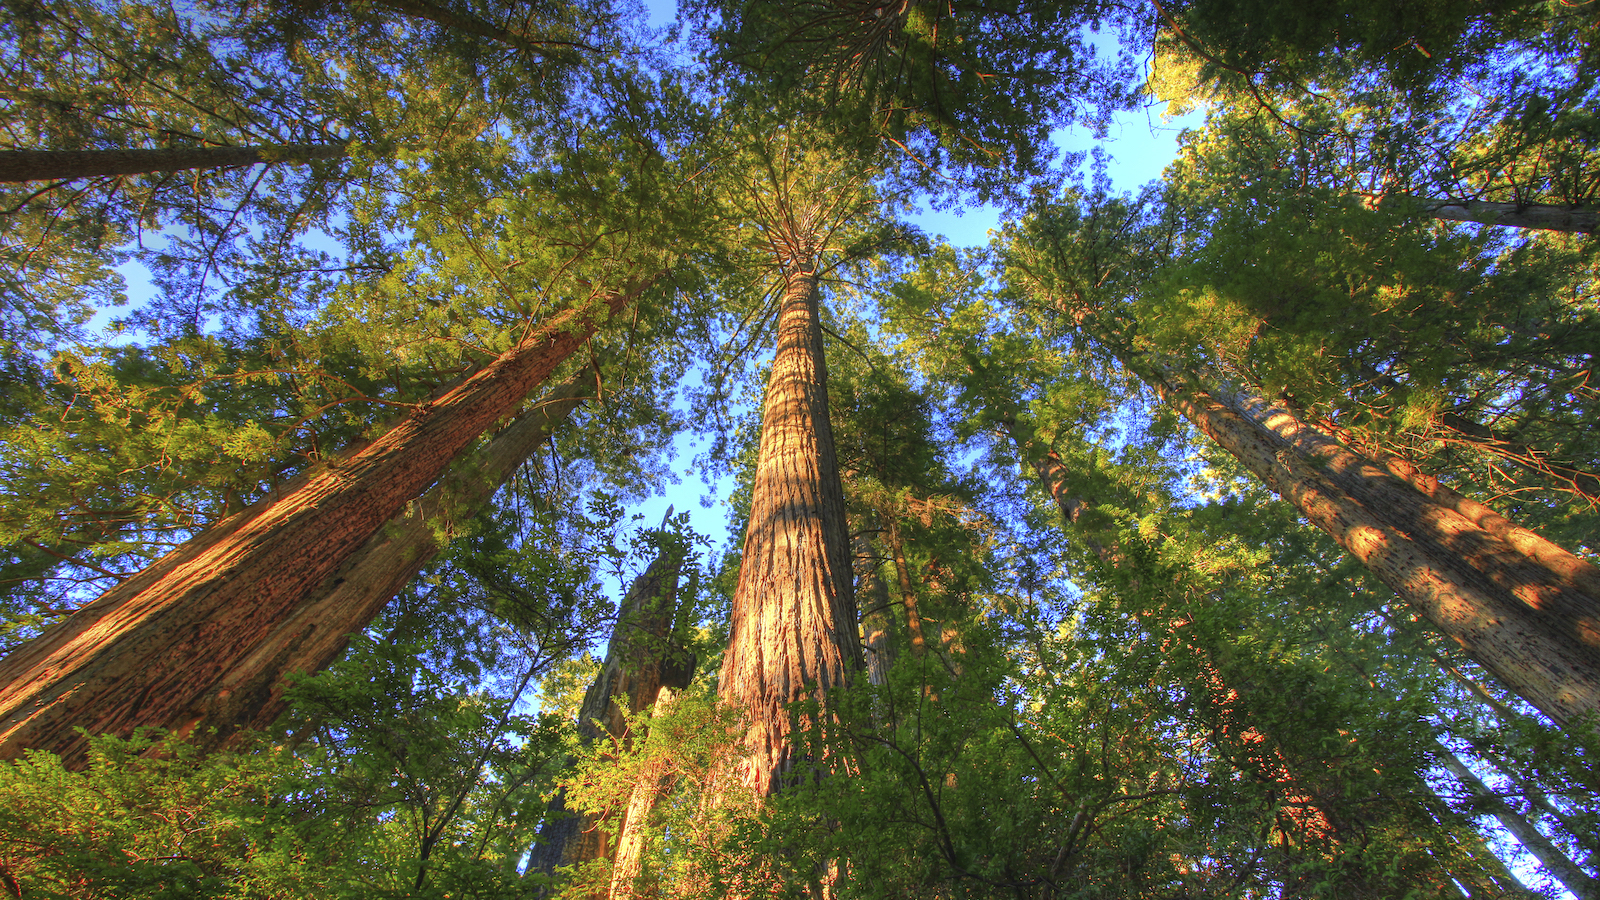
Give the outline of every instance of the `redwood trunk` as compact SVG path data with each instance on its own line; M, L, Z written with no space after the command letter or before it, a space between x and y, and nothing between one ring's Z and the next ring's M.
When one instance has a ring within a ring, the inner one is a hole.
M444 396L427 404L359 452L299 479L279 494L221 522L122 583L56 627L18 649L0 665L0 758L13 758L29 748L45 749L81 766L86 742L75 730L126 735L138 726L180 727L192 706L293 612L301 601L439 476L476 437L511 410L591 335L598 324L621 310L643 287L590 307L564 312Z
M619 606L617 622L600 671L586 693L579 714L578 734L584 744L603 739L610 740L620 753L626 753L633 741L627 719L653 706L664 687L686 688L693 674L693 661L671 641L677 609L676 593L686 549L672 537L662 533L659 554L632 585ZM536 857L529 866L552 874L556 866L572 865L609 856L608 835L625 831L627 809L622 810L620 819L602 824L600 815L568 815L563 789L551 803L552 821L541 832Z
M285 709L283 694L289 675L318 672L339 656L353 633L362 630L441 548L439 523L459 521L478 510L552 432L585 398L584 379L575 378L551 391L473 455L460 468L376 534L241 659L197 702L191 727L215 727L221 736L236 729L261 729L270 725Z
M1280 834L1308 848L1326 853L1360 853L1364 838L1362 824L1350 819L1343 790L1334 782L1316 775L1329 771L1325 761L1297 759L1285 753L1283 741L1257 727L1246 705L1259 688L1225 673L1229 652L1194 632L1188 620L1159 621L1141 616L1153 633L1165 632L1164 652L1176 652L1182 646L1194 654L1213 732L1212 741L1240 770L1275 789L1282 801L1276 824ZM1016 445L1020 460L1032 466L1040 484L1054 500L1068 526L1075 525L1092 504L1070 491L1067 481L1068 471L1058 455L1040 442L1031 423L1019 415L1015 403L1005 396L990 396L996 408L991 412ZM1111 567L1121 564L1124 556L1115 545L1107 547L1091 536L1080 535L1098 558ZM1360 875L1344 886L1370 895L1376 886ZM1434 882L1433 872L1410 872L1403 875Z
M911 577L904 544L895 513L892 509L886 515L888 535L890 539L891 551L905 616L906 628L913 657L922 658L926 652L926 638L916 588Z
M672 789L677 777L666 758L657 758L648 765L636 782L619 829L608 895L611 900L633 900L639 898L660 896L656 886L650 883L644 864L649 835L646 830L649 818L664 796ZM675 698L672 688L662 687L652 710L652 721L662 716Z
M811 700L825 710L827 692L842 685L861 666L851 579L851 561L842 493L828 413L826 377L815 272L807 270L787 272L778 323L777 346L764 405L760 447L748 528L732 610L730 641L720 678L721 698L749 718L741 780L758 794L771 795L799 776L791 738L794 730L827 723L791 719L790 705Z
M147 149L87 150L0 150L0 182L56 181L105 176L121 176L200 169L226 168L278 162L301 163L343 157L347 152L344 144L297 144L248 147L190 147Z
M1285 412L1247 400L1228 405L1209 393L1183 390L1158 374L1148 379L1163 397L1358 559L1408 603L1522 697L1563 727L1600 711L1600 598L1596 567L1521 529L1460 512L1455 497L1440 494L1440 503L1404 478L1318 433Z

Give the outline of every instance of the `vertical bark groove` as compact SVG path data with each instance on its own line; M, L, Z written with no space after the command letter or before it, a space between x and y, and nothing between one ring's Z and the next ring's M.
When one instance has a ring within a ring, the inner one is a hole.
M1600 600L1586 588L1585 565L1551 568L1548 549L1526 543L1532 556L1515 547L1517 536L1499 537L1385 469L1313 430L1283 411L1237 400L1230 404L1205 391L1183 389L1157 372L1146 378L1168 402L1365 565L1401 597L1510 688L1563 727L1600 712Z
M280 493L220 523L117 586L61 624L15 651L0 667L0 758L13 758L29 747L50 750L71 764L82 764L85 741L73 729L126 734L139 726L181 727L184 712L245 654L294 611L297 604L438 477L469 443L517 405L610 316L644 290L642 285L604 303L559 314L510 351L355 454L297 480Z
M772 795L800 772L790 739L796 725L803 729L823 722L791 722L790 705L809 700L821 706L828 691L842 685L861 664L852 587L852 570L842 492L830 425L816 273L809 268L787 272L778 321L777 346L764 405L758 465L739 578L733 601L731 636L720 678L721 698L750 718L741 780L760 795Z

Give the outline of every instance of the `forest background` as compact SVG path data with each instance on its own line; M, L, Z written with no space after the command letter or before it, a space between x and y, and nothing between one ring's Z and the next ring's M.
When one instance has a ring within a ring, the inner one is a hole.
M1597 16L1589 3L1282 4L1260 0L1117 3L708 2L686 5L670 39L626 2L200 2L183 5L4 0L4 84L0 584L0 889L21 896L684 896L1333 897L1599 895L1600 703L1595 249ZM1104 140L1122 118L1167 101L1197 118L1160 183L1118 191L1096 146L1062 156L1050 139L1068 127ZM684 436L699 439L694 474L732 486L723 541L635 505L668 489ZM911 224L926 205L994 210L999 225L985 247L956 247Z

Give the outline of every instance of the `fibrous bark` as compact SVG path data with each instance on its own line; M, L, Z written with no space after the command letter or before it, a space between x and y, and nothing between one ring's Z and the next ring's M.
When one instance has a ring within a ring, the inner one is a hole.
M54 752L70 765L82 763L86 740L75 732L128 734L138 726L181 727L196 702L297 608L301 601L439 476L476 437L513 409L604 322L643 290L642 286L555 316L505 354L356 453L299 478L282 491L217 524L111 590L0 663L0 758L11 758L32 747Z
M470 518L589 393L588 378L580 375L552 390L466 460L464 464L372 537L243 657L194 705L193 717L184 727L199 729L216 728L219 738L236 729L264 729L285 710L284 692L290 675L320 671L340 655L352 634L363 629L441 548L451 533L450 523Z
M299 164L342 157L348 152L345 144L314 144L272 145L249 147L190 147L101 150L0 150L0 182L57 181L106 176L120 176L202 169L215 169L275 163Z
M1595 566L1437 485L1367 459L1281 410L1236 394L1225 400L1207 391L1185 387L1174 378L1145 366L1142 373L1166 400L1364 564L1415 609L1511 689L1563 727L1600 713L1600 575Z
M826 724L826 694L844 683L861 664L851 579L852 571L843 499L830 425L816 274L808 267L787 271L778 322L777 347L764 404L760 447L749 521L732 611L730 640L720 678L721 698L750 719L740 779L759 795L771 795L800 775L790 738L795 729ZM790 706L807 700L818 704L823 721L791 721Z

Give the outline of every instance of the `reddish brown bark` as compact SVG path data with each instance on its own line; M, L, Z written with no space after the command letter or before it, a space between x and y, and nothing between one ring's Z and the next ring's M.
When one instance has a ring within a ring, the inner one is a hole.
M1316 431L1285 412L1242 398L1229 405L1210 393L1183 388L1157 372L1146 377L1167 401L1370 569L1408 603L1510 688L1563 727L1600 712L1600 601L1593 566L1548 542L1525 539L1532 533L1507 532L1485 517L1483 527L1456 510L1454 498L1439 502L1403 478Z
M720 692L723 700L750 718L740 779L758 794L770 796L799 775L791 741L792 732L827 722L791 721L790 705L810 700L825 709L827 691L843 685L860 664L845 512L830 424L816 273L808 268L787 272L778 321L777 346L763 411L761 440L750 515L732 611L730 641L721 673Z
M1239 692L1225 681L1208 652L1180 634L1187 622L1177 621L1163 623L1145 615L1145 625L1157 633L1165 632L1163 648L1166 653L1186 649L1194 655L1213 724L1212 744L1255 780L1275 787L1281 801L1278 829L1286 837L1293 835L1298 843L1327 848L1338 843L1339 826L1296 775L1278 745L1251 723ZM1039 484L1055 502L1067 526L1074 526L1091 504L1070 492L1067 469L1058 454L1043 445L1030 422L1018 414L1015 403L1004 397L992 397L991 413L1014 443L1021 460L1033 468ZM1107 547L1090 534L1079 534L1094 554L1108 565L1119 565L1123 558L1115 547Z
M464 464L372 537L228 671L196 702L188 728L215 728L221 738L236 729L260 729L269 726L285 709L283 695L290 675L318 672L339 656L352 634L364 628L440 549L454 531L453 523L471 517L585 398L589 377L578 376L552 390L466 460Z
M903 540L898 523L891 512L887 517L890 547L903 607L912 655L919 658L926 653L926 635L919 605L916 587L911 578Z
M343 157L347 152L344 144L298 144L249 147L192 147L103 150L18 150L0 151L0 182L56 181L105 176L120 176L201 169L240 167L266 163L300 163Z
M11 758L30 748L49 749L73 765L83 762L84 739L74 732L127 734L139 726L179 727L195 702L289 615L299 603L426 487L482 432L514 408L610 316L618 313L643 286L557 315L508 352L353 455L304 476L279 493L219 523L100 597L57 627L23 646L0 665L0 758Z

